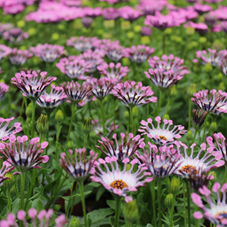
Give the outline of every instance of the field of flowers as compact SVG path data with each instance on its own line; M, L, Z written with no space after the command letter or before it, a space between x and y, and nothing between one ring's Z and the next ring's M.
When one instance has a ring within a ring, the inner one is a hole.
M177 227L222 227L227 226L227 206L226 202L227 176L227 91L227 0L0 0L0 163L0 227L46 227L50 226L91 227Z

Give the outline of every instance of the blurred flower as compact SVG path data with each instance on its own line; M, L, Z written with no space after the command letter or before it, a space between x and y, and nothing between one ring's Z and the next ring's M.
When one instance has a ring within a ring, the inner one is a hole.
M39 165L42 163L44 163L48 162L49 158L47 155L41 156L44 151L44 149L48 146L48 142L38 143L41 139L38 137L33 138L29 140L28 145L26 145L26 141L28 141L28 136L24 136L20 137L19 135L16 139L15 135L10 135L9 138L9 143L0 143L0 153L8 163L9 163L17 169L17 171L21 172L25 172L33 168L41 168Z
M191 21L189 21L187 26L186 24L185 27L189 26L190 27L194 28L196 32L198 32L200 34L206 34L208 31L208 26L206 24L202 23L195 23Z
M12 50L10 50L12 49L2 44L0 44L0 62L1 60L1 59L5 57L10 54Z
M80 149L75 149L75 155L73 155L73 150L70 149L69 152L70 158L68 158L66 153L61 153L60 162L60 164L65 171L71 176L73 177L75 181L84 181L87 177L89 175L90 171L93 166L98 154L92 150L91 149L89 158L86 158L86 148L78 148Z
M12 28L8 30L3 33L3 37L4 39L9 41L14 44L18 44L22 42L23 40L28 38L29 37L28 33L24 32L19 28Z
M197 128L197 129L201 128L207 116L208 112L204 110L200 109L193 109L192 112L193 121L195 125Z
M43 44L39 44L35 47L30 47L30 50L43 61L46 62L53 62L58 58L65 53L64 48L64 47L59 45Z
M13 25L9 23L5 23L5 24L0 23L0 36L3 35L4 32L14 27L13 26Z
M139 17L143 15L143 13L141 11L133 9L133 8L129 6L125 6L118 9L119 16L126 20L128 20L132 22L133 21L139 18Z
M213 26L217 21L217 17L214 15L210 13L205 15L204 14L204 19L206 24L209 25Z
M153 0L155 1L145 0L140 0L140 3L138 7L139 10L143 10L141 11L146 15L154 15L156 11L160 11L159 12L163 9L166 4L166 1L164 0L159 1L159 0L157 1Z
M122 160L121 161L125 158L132 158L135 153L144 139L141 139L139 134L134 137L133 133L129 133L129 135L128 136L123 133L121 133L121 142L119 146L119 143L118 143L116 134L115 134L111 137L115 140L115 144L116 144L114 147L114 141L110 140L106 137L101 137L101 140L98 140L98 141L102 147L98 146L95 146L105 154L110 157L114 156L118 158L118 160Z
M152 33L152 29L149 27L145 27L145 26L141 28L141 36L150 36Z
M193 94L194 97L190 99L197 105L198 108L206 111L210 113L218 115L222 113L227 113L227 93L220 90L218 92L214 89L210 91L210 96L209 98L208 91L209 90L203 90Z
M223 184L223 185L220 191L222 192L222 199L221 201L221 196L219 191L220 187L220 183L216 182L213 186L212 190L216 195L217 201L215 204L211 198L211 191L205 186L199 189L199 192L206 197L205 204L209 204L209 208L204 205L204 199L200 198L202 197L195 193L192 193L191 196L192 200L201 210L202 208L202 212L198 211L193 214L194 218L199 219L205 218L218 227L222 227L226 226L227 221L226 218L227 213L226 204L226 195L227 183Z
M50 222L51 222L51 216L53 215L53 211L54 210L50 209L47 211L45 210L41 210L38 214L38 211L34 208L30 208L28 211L28 215L32 221L32 227L36 227L38 223L38 226L40 227L49 226ZM13 213L8 213L5 221L4 219L0 221L0 227L8 227L12 226L14 227L18 227L18 226L15 215ZM17 219L21 221L21 223L24 223L21 226L25 227L29 225L31 222L29 219L29 223L26 219L26 212L23 210L19 210L17 214ZM64 214L62 214L55 219L55 227L61 227L66 226L67 221ZM39 220L39 222L36 221Z
M127 81L123 83L118 83L114 88L112 92L112 94L118 98L125 106L130 106L128 107L135 106L140 106L149 103L153 102L157 102L157 97L154 97L153 95L154 93L149 86L143 86L141 82L136 83L135 81Z
M9 59L11 63L11 64L21 66L19 65L23 65L27 60L33 56L33 55L30 51L26 50L21 50L14 48L9 55Z
M15 76L16 77L11 78L11 83L15 84L23 93L23 95L30 98L34 98L36 99L40 97L43 91L49 86L51 82L55 81L58 78L54 77L47 77L46 79L47 72L40 72L40 70L36 71L21 71L20 73L16 73ZM40 79L38 75L38 74L40 74Z
M4 5L3 10L5 14L10 14L15 16L17 14L21 12L25 9L25 6L22 4L14 4L6 6L5 7Z
M21 131L22 131L21 123L20 122L14 123L14 125L12 127L8 128L8 127L10 123L14 118L13 116L12 118L4 119L5 118L0 118L0 141L4 141L8 139L9 139L10 135L16 134L17 133Z
M91 27L93 20L93 18L86 16L88 17L83 17L81 20L82 23L85 28L87 28Z
M93 131L99 136L103 136L103 132L102 121L100 123L98 119L94 119L93 121L92 119ZM106 132L107 132L106 135L107 137L113 133L119 126L118 125L114 125L114 122L109 123L110 121L111 120L106 120L105 124Z
M2 100L6 92L9 92L9 86L2 82L0 82L0 102Z
M119 16L119 14L118 9L114 8L104 8L102 12L102 15L105 20L116 20Z
M102 8L100 7L92 8L88 7L84 7L83 9L85 16L88 16L94 18L98 16L102 15Z
M97 69L98 69L100 74L102 74L106 77L112 79L117 79L115 80L119 81L124 77L126 76L129 71L129 69L128 67L124 67L119 63L115 64L111 62L109 65L105 62L104 62L98 66Z
M202 14L208 12L212 10L212 7L208 5L204 5L199 3L195 3L194 6L195 11L199 13L200 14Z
M155 119L156 123L157 121L157 126L155 127L152 122L152 120L151 118L147 119L147 121L142 120L141 123L140 129L138 131L142 132L142 135L146 135L147 136L157 145L169 145L173 143L174 143L175 139L178 139L182 137L180 136L187 133L187 130L184 130L184 126L178 125L174 125L174 126L170 131L170 126L173 125L173 121L171 120L164 119L163 121L164 123L162 128L160 127L161 121L161 117L159 116L158 115ZM149 123L152 127L152 128L149 127Z
M56 85L51 85L51 90L49 94L45 91L41 94L41 96L37 99L36 104L37 104L41 107L48 108L53 108L57 107L64 101L68 98L66 94L65 95L64 90L62 87L54 86Z
M110 157L106 157L104 161L101 157L95 164L95 167L92 168L91 173L91 180L97 182L101 184L108 190L112 192L117 195L125 197L126 202L132 201L132 197L128 196L127 197L127 193L131 191L137 191L137 187L144 186L148 182L152 181L153 179L147 171L146 172L147 168L143 165L139 165L136 171L133 171L135 165L139 162L136 158L131 161L127 158L123 158L122 162L124 166L122 170L120 166L117 161L117 157L114 156Z

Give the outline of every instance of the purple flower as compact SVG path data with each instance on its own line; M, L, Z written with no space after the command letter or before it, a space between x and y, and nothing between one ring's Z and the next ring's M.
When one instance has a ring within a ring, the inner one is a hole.
M39 44L35 47L30 47L30 50L43 61L46 62L53 62L58 58L65 53L64 48L64 47L59 45L43 44Z
M22 42L23 40L28 38L29 37L28 33L24 32L19 28L12 28L8 30L3 33L3 38L14 44L18 44Z
M149 27L144 26L144 27L141 28L141 36L150 36L152 33L152 29Z
M126 20L128 20L132 22L133 21L137 19L144 14L141 11L133 9L133 8L129 6L125 6L123 7L118 9L119 16Z
M157 1L144 0L140 0L140 3L138 7L139 10L142 10L145 15L154 15L156 11L160 11L159 12L163 9L166 4L166 1L165 0Z
M204 195L206 199L204 205L204 198L203 200L199 194L193 193L191 195L192 200L201 210L202 208L202 212L198 211L193 214L194 218L199 219L205 218L218 227L223 227L227 225L227 221L226 217L227 213L226 196L227 183L223 184L222 188L220 189L220 184L221 183L217 182L213 185L212 191L216 194L217 202L213 202L211 198L211 191L205 186L199 189L199 192L203 195ZM219 189L222 192L222 197L220 194ZM209 207L206 207L205 204L209 204Z
M81 20L82 23L85 28L87 28L91 27L93 20L93 18L86 16L87 17L83 17Z
M21 66L19 65L23 65L27 60L33 56L33 55L30 51L26 50L21 50L14 48L9 55L9 59L11 63L11 64Z
M12 50L10 50L12 49L2 44L0 44L0 62L1 60L1 59L5 57L10 54Z
M0 82L0 102L2 100L6 92L9 92L9 86L2 82Z
M209 25L213 26L217 21L217 17L211 13L204 15L204 20L207 25Z
M0 170L0 185L1 187L3 183L6 179L10 179L9 177L5 177L5 175L9 172L14 169L14 167L10 165L7 161L4 161L2 164L2 166ZM1 227L1 223L0 226Z
M103 10L102 15L105 20L116 20L119 16L119 14L118 9L114 8L106 8L104 9Z
M5 23L5 24L0 23L0 36L3 35L4 32L14 27L13 26L13 25L9 23Z
M219 67L223 74L227 75L227 59L226 58L224 59L221 61L220 60Z
M212 7L208 5L205 5L197 3L193 5L195 6L194 7L195 11L199 13L200 14L202 14L208 12L212 10Z
M41 139L38 137L33 138L29 141L27 145L26 144L28 140L28 136L24 136L20 137L19 135L16 139L15 135L10 135L9 138L9 143L0 143L0 153L6 161L16 168L19 172L25 172L33 168L42 168L38 165L42 164L40 163L44 163L48 162L49 158L47 155L41 156L44 151L44 149L48 146L48 142L38 143Z
M128 107L135 106L140 106L149 103L153 102L157 102L157 97L155 97L153 96L154 92L152 90L149 86L143 86L141 82L136 83L135 81L125 81L127 82L117 84L114 88L112 92L114 96L115 96L126 106L130 106Z
M181 135L186 134L187 130L184 130L184 126L178 125L174 125L174 126L171 130L170 128L173 124L172 120L168 120L164 119L163 121L164 123L162 128L160 127L161 121L161 117L159 116L158 115L155 119L156 123L157 121L157 126L155 127L151 118L147 119L147 121L142 120L141 123L142 125L138 131L142 132L142 135L146 135L147 136L157 145L169 145L173 143L174 143L175 140L181 138ZM152 128L149 127L149 123L150 124Z
M92 122L93 130L98 136L103 136L103 131L102 122L98 122L100 121L97 119L95 119L90 122ZM111 135L119 126L114 124L114 122L109 123L110 121L111 120L106 120L105 127L107 132L106 135L107 136Z
M220 90L218 92L214 89L210 91L210 96L209 98L208 91L209 90L203 90L193 94L194 97L190 99L197 105L198 109L199 108L206 111L210 112L210 113L218 115L222 113L227 113L227 93Z
M23 93L23 95L30 98L34 98L36 99L40 97L43 91L49 86L51 82L55 81L58 78L54 77L47 77L46 79L47 72L33 71L21 71L20 73L16 73L14 77L11 79L11 83L15 84ZM40 74L40 79L38 74L38 73Z
M188 24L189 27L195 28L195 31L199 33L200 34L206 34L208 31L208 26L206 24L202 23L195 23L190 21Z
M84 181L90 173L91 169L93 166L98 154L92 150L91 149L89 158L86 157L86 148L78 148L80 149L75 149L75 155L73 155L73 150L70 149L69 151L69 155L70 157L68 158L66 153L61 153L60 164L65 171L71 176L73 177L75 181Z
M136 158L131 161L127 158L122 159L123 166L124 164L123 168L117 163L118 158L114 156L110 157L106 157L104 161L101 157L95 164L95 167L92 168L91 173L91 180L97 182L101 184L108 190L112 192L117 195L125 197L126 202L132 201L132 197L126 195L131 191L137 191L137 187L144 186L146 182L150 182L154 179L150 175L150 173L146 171L148 169L143 165L139 165L136 171L134 170L134 166L138 164L139 161Z
M21 123L20 122L14 123L14 125L12 127L8 128L8 127L10 123L14 118L15 117L13 117L8 119L0 118L0 141L4 141L8 139L9 139L10 136L19 132L22 131Z
M12 4L14 5L5 6L4 5L3 10L5 14L10 14L15 16L17 14L21 12L25 9L25 6L22 4Z
M88 7L84 7L83 9L85 16L88 16L94 18L98 16L102 15L102 9L101 7L93 8Z

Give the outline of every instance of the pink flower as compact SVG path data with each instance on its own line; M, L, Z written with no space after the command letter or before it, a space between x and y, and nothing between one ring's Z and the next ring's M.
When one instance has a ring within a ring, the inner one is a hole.
M5 57L10 54L12 50L10 50L12 49L2 44L0 44L0 62L1 60L1 59Z
M203 5L199 3L195 3L197 4L194 4L194 7L195 11L199 13L200 14L202 14L208 12L212 10L212 7L208 5Z
M98 119L94 119L93 121L92 119L92 123L93 131L99 136L103 136L103 132L102 121L100 123ZM107 136L111 135L119 126L120 125L115 125L114 122L111 122L110 124L110 120L106 120L105 124L106 132L107 132L106 135Z
M6 179L10 179L9 177L5 177L5 175L9 172L15 168L9 164L9 163L5 161L5 162L2 163L2 166L0 170L0 187Z
M29 37L28 33L24 32L19 28L12 28L8 30L3 33L3 38L14 44L18 44L22 42L23 40L28 38Z
M33 55L30 51L26 50L21 50L14 48L9 55L9 59L11 63L11 64L16 65L23 65L27 60L33 56Z
M223 74L227 75L227 59L226 58L224 59L221 61L220 60L219 66L220 71L221 70Z
M102 14L103 18L106 20L116 20L119 16L119 14L118 9L114 8L104 8Z
M119 16L126 20L133 21L137 19L138 18L144 14L138 10L134 10L132 7L128 6L124 6L124 7L118 9Z
M189 23L188 21L188 26L191 27L195 28L195 31L201 34L204 34L208 32L208 26L206 24L202 23L195 23L190 21Z
M2 82L0 82L0 102L2 100L6 92L9 92L9 86Z

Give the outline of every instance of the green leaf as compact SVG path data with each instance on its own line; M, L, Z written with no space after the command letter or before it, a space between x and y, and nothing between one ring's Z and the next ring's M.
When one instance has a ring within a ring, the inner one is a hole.
M12 213L16 214L20 208L20 199L18 198L16 198L12 204Z
M105 208L101 209L95 210L87 214L88 217L92 220L92 224L94 224L94 223L99 221L114 213L114 211L110 208Z
M106 202L110 208L112 208L114 211L116 207L116 202L113 200L107 200Z

